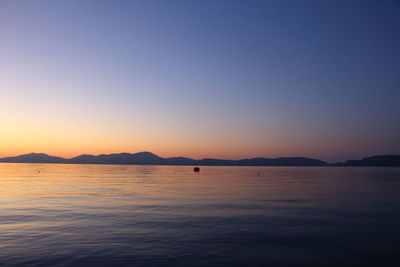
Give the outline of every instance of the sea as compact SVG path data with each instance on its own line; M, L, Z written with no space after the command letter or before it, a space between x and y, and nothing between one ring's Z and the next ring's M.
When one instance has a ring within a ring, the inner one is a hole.
M400 168L380 167L200 167L200 172L193 172L193 166L146 166L0 163L0 266L356 266L400 266Z

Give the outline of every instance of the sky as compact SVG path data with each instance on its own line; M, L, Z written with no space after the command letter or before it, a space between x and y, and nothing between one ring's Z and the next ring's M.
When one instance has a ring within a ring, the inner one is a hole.
M383 154L400 154L400 5L398 1L243 1L202 0L90 1L0 0L0 157L33 152L40 152L67 157L85 153L92 154L149 151L164 157L183 156L198 158L210 157L235 159L255 157L305 156L332 162Z

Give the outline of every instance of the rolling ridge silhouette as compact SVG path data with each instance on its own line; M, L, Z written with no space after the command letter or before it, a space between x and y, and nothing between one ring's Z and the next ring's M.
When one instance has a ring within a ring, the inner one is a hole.
M316 159L303 157L290 157L268 158L256 158L235 160L206 158L198 160L185 157L176 157L164 158L156 155L150 152L139 152L137 153L121 153L96 155L84 154L71 158L65 158L53 156L43 153L33 153L10 157L0 158L0 162L17 163L52 163L75 164L110 164L133 165L188 165L211 166L400 166L400 155L385 155L368 157L360 160L351 160L341 163L330 164L324 161Z

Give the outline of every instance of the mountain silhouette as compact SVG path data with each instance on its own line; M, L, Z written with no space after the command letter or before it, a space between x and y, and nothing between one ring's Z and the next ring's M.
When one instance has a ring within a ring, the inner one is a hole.
M61 157L57 157L48 155L43 153L29 153L31 154L18 155L20 156L12 157L0 158L0 162L21 163L67 163L67 160Z
M135 154L127 153L105 154L97 155L83 154L79 156L68 159L52 156L42 153L33 153L12 157L0 158L0 162L19 163L59 163L82 164L110 164L133 165L189 165L212 166L327 166L329 163L315 159L300 157L285 157L272 159L270 158L257 158L237 160L231 160L207 158L199 160L183 157L162 158L150 152L140 152Z
M131 164L142 165L157 164L161 164L162 158L150 152L140 152L133 154L128 153L108 154L102 154L97 156L91 155L86 154L75 157L68 160L69 163L86 164Z
M344 165L347 166L400 166L400 155L377 155L379 156L374 156L365 158L360 160L350 160L345 162Z
M133 154L127 153L121 153L94 155L84 154L68 159L49 155L42 153L33 153L10 157L0 158L0 162L17 163L53 163L76 164L109 164L132 165L185 165L214 166L400 166L400 155L381 155L369 157L359 160L349 160L343 163L329 164L327 162L316 159L301 157L258 158L243 159L239 160L220 159L206 158L198 160L184 157L179 157L163 158L150 152L141 152Z

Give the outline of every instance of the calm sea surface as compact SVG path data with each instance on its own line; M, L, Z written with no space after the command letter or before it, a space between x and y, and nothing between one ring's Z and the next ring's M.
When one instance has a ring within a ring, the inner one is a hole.
M201 167L201 173L194 173L191 166L127 166L93 165L19 164L2 163L0 167L0 265L36 265L135 266L400 266L400 168L300 167Z

